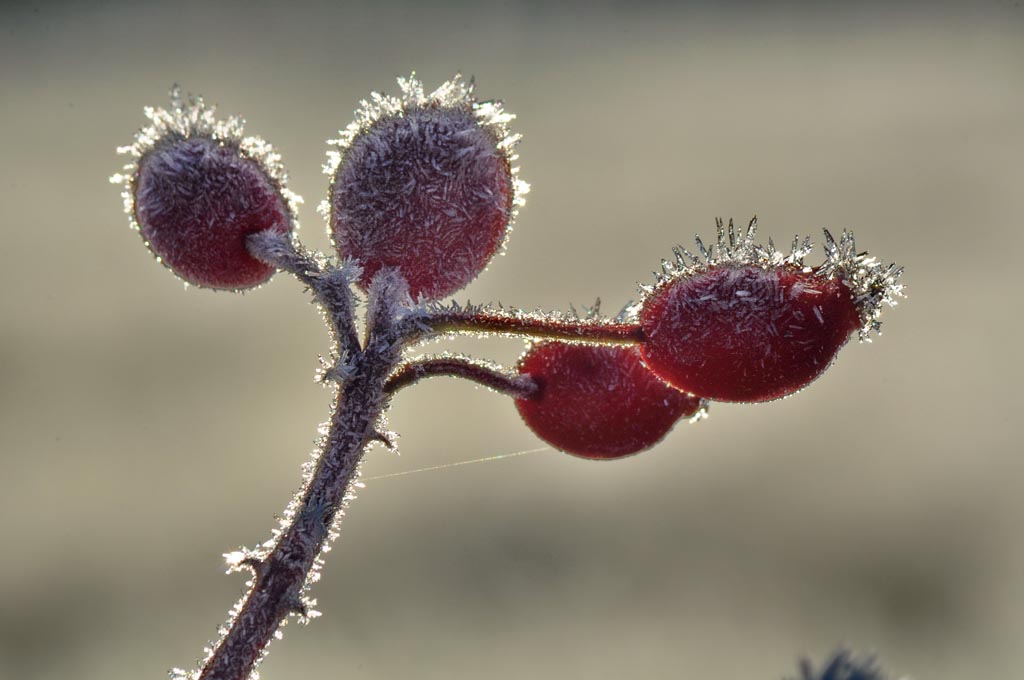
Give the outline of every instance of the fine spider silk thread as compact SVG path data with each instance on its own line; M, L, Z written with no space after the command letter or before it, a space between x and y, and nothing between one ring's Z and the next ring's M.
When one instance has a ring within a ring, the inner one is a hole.
M540 447L538 448L503 454L485 457L452 463L427 467L370 477L364 477L359 480L362 482L366 482L398 477L406 476L419 473L439 470L473 464L500 460L543 452L550 452L555 450L549 447Z

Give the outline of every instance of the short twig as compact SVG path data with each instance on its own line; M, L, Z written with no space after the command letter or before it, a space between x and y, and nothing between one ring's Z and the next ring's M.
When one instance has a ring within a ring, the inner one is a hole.
M386 394L392 394L427 377L434 376L446 376L464 378L485 386L498 392L517 398L529 398L537 392L538 387L535 381L528 375L510 375L483 362L460 356L436 356L421 359L407 363L399 367L388 380L384 387Z
M266 230L249 235L246 240L247 249L253 257L290 273L310 288L323 309L331 330L337 341L340 356L357 353L360 348L354 322L354 309L348 273L345 268L321 261L297 245L291 236L271 230Z
M553 314L529 313L484 307L484 308L450 309L434 311L418 315L410 315L403 323L402 332L407 337L418 340L435 335L454 333L478 333L517 336L524 336L534 339L572 340L604 344L636 344L644 340L643 328L637 323L629 323L605 319L585 319Z

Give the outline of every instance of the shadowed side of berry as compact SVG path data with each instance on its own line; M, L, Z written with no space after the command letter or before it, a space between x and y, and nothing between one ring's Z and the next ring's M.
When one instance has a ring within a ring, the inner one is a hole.
M535 346L520 360L519 373L530 375L539 387L536 397L516 399L516 405L525 423L542 439L558 449L577 456L594 459L612 459L630 455L651 447L663 438L681 418L694 416L705 406L701 399L675 389L660 380L644 366L634 346L603 346L549 341Z

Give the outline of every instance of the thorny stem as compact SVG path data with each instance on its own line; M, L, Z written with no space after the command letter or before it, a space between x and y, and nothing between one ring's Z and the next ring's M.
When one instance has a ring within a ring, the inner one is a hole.
M341 386L321 455L306 484L290 525L279 537L270 553L253 565L252 586L227 632L202 668L199 680L246 680L263 655L264 650L283 620L290 614L304 611L302 594L317 559L328 540L337 519L346 506L367 444L376 437L376 425L387 398L383 385L400 358L402 346L393 321L395 304L405 293L396 276L378 276L370 290L369 330L366 347L350 351L355 335L347 279L323 275L324 270L309 257L270 238L251 239L251 251L260 258L290 272L308 284L334 325L338 353L348 349L349 376Z
M517 398L528 398L537 392L537 384L529 375L509 375L478 361L463 357L451 356L437 356L403 364L386 382L384 389L387 394L391 394L424 378L432 376L444 376L459 377L471 380L496 391Z
M420 340L433 335L464 332L525 336L536 339L574 340L606 344L634 344L644 341L643 329L639 324L597 319L586 319L526 313L486 307L436 311L408 318L404 323L404 334L412 340Z
M269 555L254 570L253 585L230 628L202 670L199 680L243 680L248 677L283 619L302 608L302 591L316 560L327 540L338 512L345 506L365 448L375 431L374 425L383 404L383 382L390 367L387 360L359 360L355 375L341 390L321 457L305 491L292 523L280 538Z

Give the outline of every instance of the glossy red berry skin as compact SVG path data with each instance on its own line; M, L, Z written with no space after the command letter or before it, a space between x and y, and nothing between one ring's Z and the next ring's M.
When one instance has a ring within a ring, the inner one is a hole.
M650 294L644 303L639 318L646 338L641 349L645 363L663 379L678 388L708 399L732 402L760 402L784 397L808 385L830 365L837 352L863 323L852 293L841 278L820 276L816 272L793 265L767 266L722 263L663 283Z
M292 228L291 213L278 185L268 177L258 162L247 157L236 145L202 136L167 138L140 158L133 184L134 216L142 236L155 254L182 279L197 286L219 289L245 289L261 284L272 276L274 268L252 257L246 249L246 235L269 229L288 234Z
M514 180L508 157L499 148L495 133L481 126L471 106L411 106L403 115L384 116L354 138L337 170L330 191L331 235L339 252L358 261L364 269L361 284L365 287L381 267L396 267L408 281L412 298L438 299L461 289L482 271L504 241L513 210Z
M642 364L638 350L631 346L600 346L558 342L549 342L534 346L520 361L519 372L531 376L539 387L535 397L516 399L516 405L523 420L539 437L559 450L588 459L614 459L630 455L651 447L663 438L679 419L695 415L703 406L701 399L675 389L661 381Z

